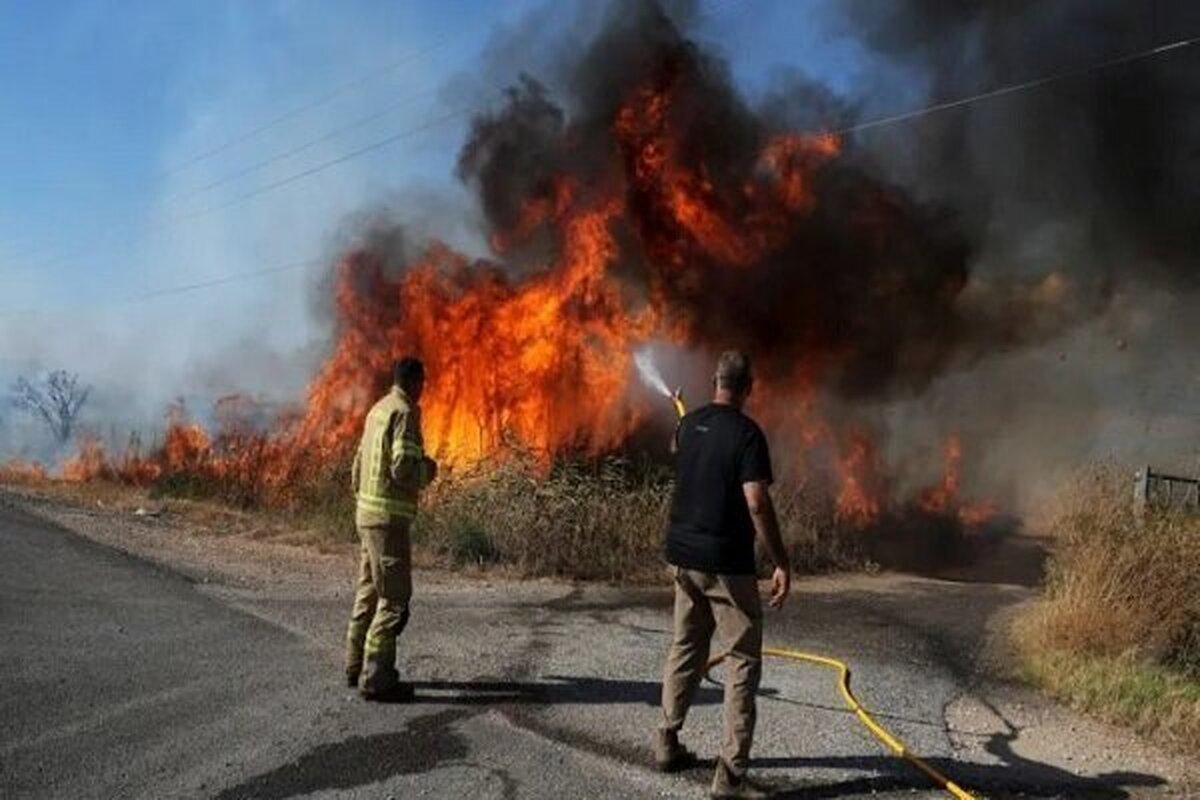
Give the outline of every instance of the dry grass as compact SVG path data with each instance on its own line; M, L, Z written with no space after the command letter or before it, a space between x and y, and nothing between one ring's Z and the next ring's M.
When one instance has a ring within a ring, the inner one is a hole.
M616 582L654 581L662 578L662 548L672 487L671 468L658 463L617 458L559 458L548 470L529 454L514 450L501 459L441 477L424 497L414 530L417 563L426 566L494 570L527 577L547 576ZM251 475L182 469L165 473L149 486L128 485L110 477L64 482L13 470L13 481L73 504L131 511L140 505L165 506L193 532L229 533L332 550L356 542L347 463L331 462L293 476L285 496L268 499ZM862 566L855 535L837 526L827 494L798 480L784 480L773 491L785 540L797 571L810 572Z
M662 549L672 487L670 469L650 462L635 463L623 459L559 460L547 473L530 459L518 457L480 467L441 481L426 498L416 526L416 541L450 565L505 566L524 576L555 576L582 579L630 582L659 579L663 570ZM798 569L806 572L849 565L853 559L833 525L831 512L801 485L791 484L775 491L784 537Z
M1014 640L1030 676L1066 700L1109 719L1130 724L1143 732L1182 742L1200 743L1200 518L1174 513L1147 513L1139 519L1132 508L1131 471L1104 464L1086 470L1067 483L1058 494L1049 522L1055 541L1044 598L1026 611L1014 627Z
M560 461L547 474L528 459L516 457L441 480L427 496L415 530L415 541L455 565L508 565L520 574L606 580L633 580L661 572L661 528L669 496L669 484L659 471L647 465L637 467L616 459L593 461Z

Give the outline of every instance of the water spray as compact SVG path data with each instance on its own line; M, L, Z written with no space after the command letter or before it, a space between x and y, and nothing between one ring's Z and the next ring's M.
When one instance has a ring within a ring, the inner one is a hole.
M832 669L837 673L838 689L846 705L869 732L895 755L904 759L936 783L939 787L958 800L975 800L973 795L940 772L910 750L906 744L885 728L865 709L852 692L850 684L851 672L849 665L843 661L829 656L791 649L766 646L762 649L764 655L817 665ZM634 360L642 380L652 389L672 401L678 415L681 419L686 412L680 388L672 392L655 363L648 348L634 352ZM725 659L725 653L710 659L708 666L709 671Z
M671 400L679 417L682 418L686 412L686 407L683 400L681 387L671 391L654 361L651 352L647 347L634 352L634 361L640 376L649 388Z

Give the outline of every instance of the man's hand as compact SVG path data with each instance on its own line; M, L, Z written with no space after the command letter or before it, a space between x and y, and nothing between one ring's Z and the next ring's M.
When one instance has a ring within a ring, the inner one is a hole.
M671 399L677 412L678 417L682 418L686 413L686 406L682 392L682 387L678 387L671 395Z
M776 567L773 572L772 577L772 588L770 597L768 602L770 607L778 609L782 607L790 591L790 573L786 568L780 567Z
M747 505L756 534L764 546L770 559L775 566L772 578L772 590L768 605L774 608L781 608L790 590L790 563L781 537L773 504L768 489L768 484L763 481L743 482L743 490Z

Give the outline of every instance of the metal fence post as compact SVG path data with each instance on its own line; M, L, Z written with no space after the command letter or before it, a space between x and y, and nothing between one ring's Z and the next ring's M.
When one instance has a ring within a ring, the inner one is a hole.
M1150 472L1150 467L1145 465L1135 473L1134 488L1134 509L1135 515L1140 519L1143 515L1148 501Z

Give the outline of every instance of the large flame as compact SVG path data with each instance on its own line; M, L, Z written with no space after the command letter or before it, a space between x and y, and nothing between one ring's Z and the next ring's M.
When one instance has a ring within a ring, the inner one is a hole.
M169 413L166 439L148 456L134 448L114 464L96 443L86 444L63 472L73 479L112 475L143 483L174 472L202 472L272 499L286 498L301 477L343 461L354 447L368 406L387 388L392 360L410 352L424 359L429 377L422 404L427 448L446 465L472 465L517 444L547 460L560 451L596 453L621 447L652 410L631 389L633 352L652 340L705 349L714 330L740 330L730 323L749 310L720 303L721 290L755 281L768 270L815 277L783 284L792 287L830 287L832 301L951 296L963 281L955 270L907 280L901 267L921 257L919 236L893 259L888 238L920 227L903 201L875 187L842 204L853 211L849 242L833 247L809 226L807 235L824 248L806 264L794 261L794 237L823 205L820 174L842 156L838 136L780 131L756 121L741 138L755 143L749 153L730 156L727 143L709 129L705 68L688 48L675 48L623 90L598 127L594 118L562 128L552 144L562 169L521 183L506 224L487 233L494 259L473 260L440 242L429 242L418 259L406 261L367 245L349 252L334 267L335 339L299 410L269 428L243 424L246 412L239 400L225 398L212 435L189 419L180 407ZM890 488L871 436L860 426L831 424L818 413L817 389L844 359L862 354L842 329L874 333L868 313L849 317L843 327L817 300L797 295L790 308L805 306L814 320L792 320L787 298L771 296L732 295L762 303L770 331L788 334L789 350L762 379L772 421L791 433L806 451L786 457L804 463L812 453L824 452L839 520L868 527L888 510ZM920 495L918 504L928 513L957 513L959 444L955 438L941 484ZM868 292L846 293L837 269L883 270ZM913 348L917 368L929 369L928 348ZM841 182L839 191L853 194L857 179ZM680 298L706 298L685 310ZM572 149L588 142L587 158Z

